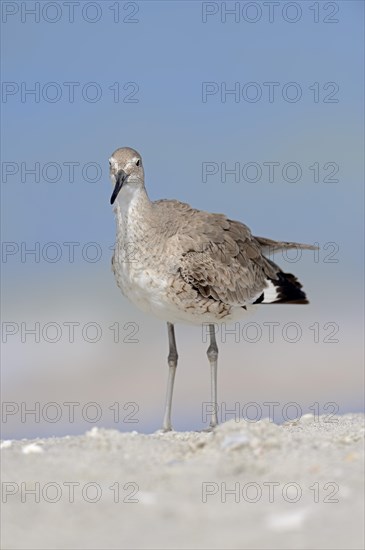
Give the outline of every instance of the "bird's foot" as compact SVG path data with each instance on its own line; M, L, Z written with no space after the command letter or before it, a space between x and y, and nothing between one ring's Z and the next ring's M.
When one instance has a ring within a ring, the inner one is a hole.
M218 425L218 423L213 424L212 422L208 427L202 430L202 432L213 432Z
M162 434L172 432L174 431L173 427L171 425L169 426L164 426L157 430L156 433Z

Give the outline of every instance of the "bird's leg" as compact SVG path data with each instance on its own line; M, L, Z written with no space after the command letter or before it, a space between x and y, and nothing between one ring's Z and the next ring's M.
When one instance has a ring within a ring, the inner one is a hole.
M178 356L175 337L174 326L172 323L168 322L167 325L168 330L169 348L168 362L169 368L169 373L168 378L166 398L165 407L165 411L163 423L163 431L168 431L172 430L171 419L171 413L173 390L174 382L176 371Z
M210 344L207 353L208 359L210 363L211 375L211 402L213 409L212 415L210 423L210 427L215 427L218 423L218 417L217 412L218 408L217 397L217 371L218 349L215 336L215 328L214 324L209 324L210 338Z

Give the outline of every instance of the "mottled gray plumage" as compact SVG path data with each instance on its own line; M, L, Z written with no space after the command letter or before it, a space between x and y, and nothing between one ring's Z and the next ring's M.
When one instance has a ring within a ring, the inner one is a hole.
M314 248L310 245L288 242L279 242L260 237L254 237L248 227L242 223L228 219L225 215L197 210L184 203L174 200L149 201L144 184L144 170L140 154L132 148L123 148L115 151L110 158L110 172L114 187L111 203L115 203L115 211L117 222L117 244L112 263L118 285L124 294L140 308L169 322L170 357L176 357L170 366L176 369L177 355L173 327L174 322L184 322L196 324L221 322L239 319L254 307L254 303L307 303L305 295L301 290L301 285L293 275L285 274L266 254L282 249L297 248ZM211 332L210 361L213 366L218 350ZM165 430L171 428L169 403L164 423Z

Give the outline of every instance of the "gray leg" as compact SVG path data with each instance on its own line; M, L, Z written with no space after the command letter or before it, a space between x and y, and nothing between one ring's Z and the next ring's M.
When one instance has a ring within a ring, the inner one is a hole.
M211 402L213 407L213 411L210 423L210 427L215 427L218 423L218 418L217 411L218 407L217 398L217 371L218 349L215 336L215 328L213 324L209 324L210 334L210 344L207 353L208 359L210 363L211 373Z
M169 367L169 371L167 389L165 407L165 411L163 423L163 430L168 431L172 430L171 419L171 413L173 390L174 382L176 371L178 356L176 345L174 327L173 323L167 322L168 331L169 347L168 363Z

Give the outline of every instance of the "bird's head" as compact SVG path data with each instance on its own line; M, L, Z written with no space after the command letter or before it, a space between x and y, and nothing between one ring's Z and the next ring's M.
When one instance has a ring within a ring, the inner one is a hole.
M109 159L110 175L114 188L110 201L113 204L123 186L138 187L144 185L144 172L141 155L134 149L127 147L116 149Z

